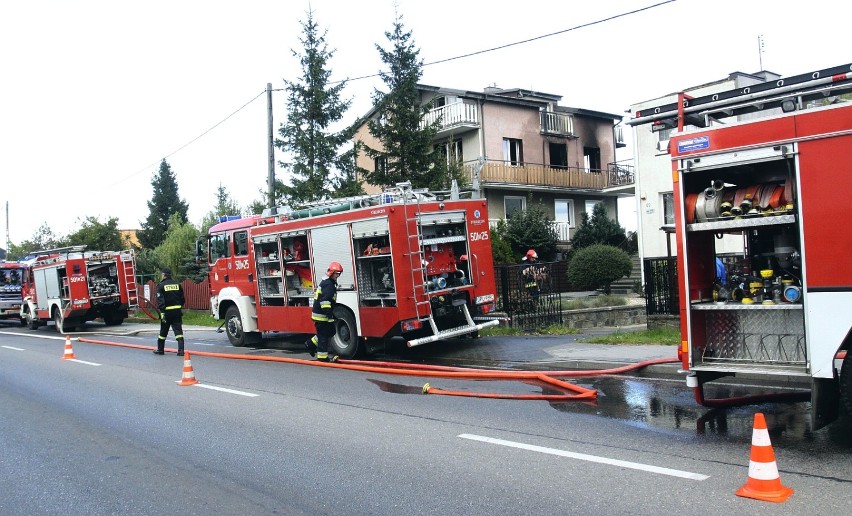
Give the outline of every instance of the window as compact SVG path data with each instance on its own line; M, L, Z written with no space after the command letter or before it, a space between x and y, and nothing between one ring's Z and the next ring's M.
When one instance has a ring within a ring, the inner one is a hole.
M376 172L387 173L387 158L383 156L374 158L374 171Z
M225 258L230 256L230 234L219 234L211 236L210 241L210 249L209 262L212 264L216 262L219 258Z
M587 172L600 172L601 168L601 157L599 148L587 147L583 147L584 157L584 166Z
M566 223L570 227L574 227L574 201L569 199L557 199L554 206L555 210L555 216L554 221L558 223Z
M550 166L559 169L568 169L568 160L567 145L564 143L549 143Z
M671 131L672 133L673 128L667 128L657 132L658 137L658 141L663 142L661 141L666 141L670 139Z
M603 201L599 199L597 200L586 200L585 203L585 211L589 218L590 220L593 214L594 208L597 204L598 204L602 202Z
M522 140L510 138L503 138L503 151L505 164L516 166L523 165L523 151Z
M506 196L504 199L504 211L506 219L510 218L513 212L517 210L525 210L525 203L526 199L523 197Z
M244 256L248 255L248 244L247 231L240 231L234 233L234 256Z
M462 141L459 138L451 141L435 144L433 148L436 151L446 156L447 163L451 164L456 163L462 163L463 161Z
M663 224L674 224L674 204L673 195L672 191L667 193L661 193L662 200L663 212Z

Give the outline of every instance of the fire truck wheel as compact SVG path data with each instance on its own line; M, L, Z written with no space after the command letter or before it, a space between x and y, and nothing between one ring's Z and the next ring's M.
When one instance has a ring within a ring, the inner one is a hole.
M55 326L56 331L61 334L65 333L64 323L63 318L59 310L55 310L53 314L53 319Z
M330 343L333 350L336 354L343 358L353 358L358 354L359 348L359 339L355 317L349 309L339 306L334 308L335 326L335 334Z
M843 361L840 374L840 387L841 401L844 405L847 411L847 414L852 415L852 355L851 350L847 350L847 354Z
M40 326L38 321L30 310L27 310L24 315L24 319L26 322L27 327L31 330L36 330Z
M236 347L243 347L249 344L260 342L260 334L256 332L244 332L240 315L239 310L236 306L232 306L227 309L225 317L225 323L226 333L231 344Z

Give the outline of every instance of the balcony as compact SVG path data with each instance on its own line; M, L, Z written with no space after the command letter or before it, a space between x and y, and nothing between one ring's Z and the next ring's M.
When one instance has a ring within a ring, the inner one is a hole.
M564 113L541 111L541 134L547 135L564 136L566 137L574 135L573 119L573 115Z
M632 187L634 183L634 176L632 167L613 163L609 164L606 170L571 168L558 168L542 165L527 164L521 165L511 165L501 161L486 161L482 166L479 175L479 181L482 186L498 186L502 185L511 186L542 186L569 189L601 191L615 187ZM465 165L465 172L472 183L475 169L475 165Z
M460 132L478 128L480 123L479 118L479 112L476 104L462 101L450 104L432 109L425 114L421 124L421 128L425 127L432 124L437 121L440 121L439 129L436 137L441 137L452 132Z

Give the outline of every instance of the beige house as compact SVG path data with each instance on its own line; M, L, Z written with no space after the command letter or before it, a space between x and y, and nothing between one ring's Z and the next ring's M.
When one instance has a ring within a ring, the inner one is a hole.
M472 195L486 199L492 225L515 210L525 208L530 196L533 202L542 204L556 223L560 247L567 247L584 210L590 214L595 203L604 202L610 217L617 221L617 197L632 196L634 191L632 166L616 164L615 148L623 146L620 136L619 115L557 105L562 96L527 90L488 87L482 93L422 85L418 85L421 105L433 105L424 122L441 121L434 143L435 149L446 154L447 160L460 162L466 172ZM380 146L369 133L366 120L378 115L374 110L368 113L354 138L376 149ZM357 165L367 170L375 170L378 165L362 152L357 157Z

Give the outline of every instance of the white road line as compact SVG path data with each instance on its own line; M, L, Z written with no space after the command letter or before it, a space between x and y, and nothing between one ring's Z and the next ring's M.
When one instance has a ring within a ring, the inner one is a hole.
M258 397L258 394L245 392L226 388L220 387L204 384L199 383L192 386L198 387L229 393L249 397ZM180 383L180 381L176 381L175 383Z
M699 481L706 480L710 476L690 472L661 467L609 458L566 451L487 437L470 434L462 434L457 437L466 439L489 443L543 453L592 462L617 466L625 468L633 469Z
M46 339L65 340L65 336L53 336L41 334L33 334L13 332L1 331L0 330L0 334L8 335L12 335L18 337L25 337ZM79 339L72 337L72 340L79 340Z
M24 349L10 346L8 346L2 345L4 346L0 346L0 347L12 350L20 351L24 351Z
M68 361L80 363L88 365L96 366L100 366L103 364L76 359L65 359Z

